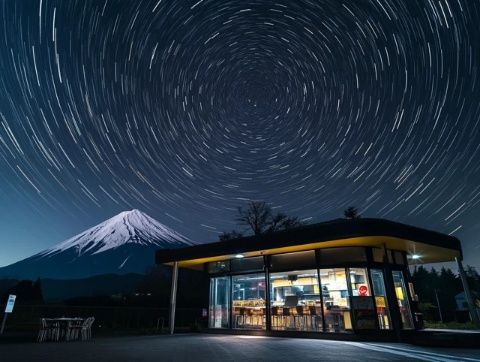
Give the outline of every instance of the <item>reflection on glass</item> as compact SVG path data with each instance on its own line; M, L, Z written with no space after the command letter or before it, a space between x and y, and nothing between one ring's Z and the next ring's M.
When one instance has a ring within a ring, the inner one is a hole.
M216 278L210 278L209 316L209 328L229 328L229 312L228 308L229 304L230 286L230 277L220 277Z
M233 311L233 328L244 329L265 329L265 317L266 313L265 294L265 276L262 272L261 274L254 274L235 276L232 277L233 293L232 297Z
M272 330L291 330L314 331L321 331L322 327L321 304L319 290L318 276L316 270L307 270L303 271L296 271L273 273L270 274Z
M372 269L370 270L373 287L373 292L375 296L375 302L377 310L377 313L379 324L380 329L391 329L389 311L387 302L386 291L382 270L376 269Z
M350 313L349 296L345 268L331 268L327 269L320 269L320 275L322 288L323 304L326 331L331 332L341 332L352 329Z
M403 329L413 329L414 327L408 300L408 297L402 272L400 271L392 271L392 274L394 282L395 291L399 308L401 316Z

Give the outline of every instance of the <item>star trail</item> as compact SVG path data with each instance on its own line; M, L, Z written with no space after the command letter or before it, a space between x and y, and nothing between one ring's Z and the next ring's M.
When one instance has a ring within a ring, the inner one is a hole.
M255 1L209 0L101 1L3 0L0 6L0 204L2 243L14 258L14 244L27 243L33 252L123 210L138 208L198 242L215 240L219 232L234 228L234 209L250 200L265 200L278 209L313 223L342 216L343 209L354 204L364 216L387 218L430 228L462 238L468 262L478 265L480 197L480 29L480 2L476 0ZM37 228L37 234L17 229ZM51 235L40 235L40 231L54 230ZM69 226L59 232L58 222ZM42 227L32 221L33 216L41 221ZM14 230L25 237L11 237Z

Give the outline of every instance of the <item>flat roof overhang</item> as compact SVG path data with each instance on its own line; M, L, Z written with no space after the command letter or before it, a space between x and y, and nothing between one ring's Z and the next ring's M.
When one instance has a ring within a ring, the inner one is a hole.
M457 238L444 234L420 228L383 219L362 218L353 220L339 219L279 232L262 235L258 237L253 236L240 238L232 240L202 244L184 248L160 250L156 252L156 264L171 264L176 261L182 267L200 269L204 263L232 259L238 254L248 257L336 247L372 246L404 251L409 255L417 255L418 259L409 259L409 264L418 264L454 261L456 257L462 259L462 254L460 242Z

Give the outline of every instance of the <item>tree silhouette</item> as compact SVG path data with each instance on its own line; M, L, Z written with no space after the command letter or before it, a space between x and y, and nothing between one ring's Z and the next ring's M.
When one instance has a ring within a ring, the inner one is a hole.
M253 201L249 203L247 208L238 207L237 212L237 216L236 220L240 225L248 227L252 231L255 236L259 236L267 231L270 225L272 216L272 212L270 207L264 202L257 201Z
M239 238L243 237L243 234L238 232L234 230L233 230L229 232L224 232L219 235L219 241L225 241Z
M351 206L344 210L344 214L345 218L350 219L357 219L361 217L362 216L358 213L358 209L355 207Z

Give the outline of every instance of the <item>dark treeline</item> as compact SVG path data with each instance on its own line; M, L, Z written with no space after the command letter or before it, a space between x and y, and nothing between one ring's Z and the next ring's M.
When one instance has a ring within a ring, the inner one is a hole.
M455 296L463 292L463 288L460 276L448 268L443 267L439 270L432 268L429 270L422 266L417 266L412 274L415 290L419 298L419 307L424 314L425 319L436 321L440 320L440 312L444 321L452 321L462 319L462 315L459 311ZM478 297L480 294L480 276L474 267L467 266L465 271L467 276L468 283L478 307L480 307L480 301ZM463 305L460 309L466 309Z

